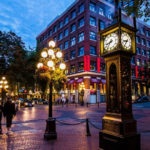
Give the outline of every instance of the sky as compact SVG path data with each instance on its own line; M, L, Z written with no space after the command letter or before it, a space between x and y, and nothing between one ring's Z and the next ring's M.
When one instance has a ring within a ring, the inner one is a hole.
M66 10L66 8L70 6L75 0L0 0L0 30L3 31L10 31L10 30L14 32L19 36L21 37L27 48L27 50L29 46L33 48L37 47L36 46L36 38L47 26L54 18L62 13Z

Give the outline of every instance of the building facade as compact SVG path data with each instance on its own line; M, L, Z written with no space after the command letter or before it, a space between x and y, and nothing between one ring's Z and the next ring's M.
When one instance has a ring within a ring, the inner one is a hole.
M47 46L49 40L55 40L58 47L62 50L67 67L66 68L65 72L68 78L68 80L64 88L64 92L68 97L70 101L81 102L83 94L82 91L81 83L84 82L84 96L83 98L85 103L93 103L100 102L104 101L106 91L105 68L105 64L104 60L100 55L100 48L99 44L100 38L98 34L98 31L103 29L112 23L113 19L113 0L106 0L108 1L100 0L76 0L62 15L58 17L50 23L46 29L37 36L37 47L40 49ZM138 22L138 27L137 40L137 56L133 57L131 63L132 63L133 87L133 95L144 94L150 94L150 89L146 81L147 79L142 75L140 75L140 71L144 70L143 67L148 61L150 57L150 27L141 22ZM124 20L130 23L132 22L131 19L124 16Z

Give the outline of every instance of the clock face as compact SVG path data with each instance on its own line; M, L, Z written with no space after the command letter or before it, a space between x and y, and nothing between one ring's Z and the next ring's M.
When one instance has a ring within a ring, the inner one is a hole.
M104 49L108 51L110 51L116 48L118 44L118 37L117 33L111 33L107 35L104 40Z
M125 32L124 31L121 35L121 43L124 49L129 50L131 49L131 38L129 34Z

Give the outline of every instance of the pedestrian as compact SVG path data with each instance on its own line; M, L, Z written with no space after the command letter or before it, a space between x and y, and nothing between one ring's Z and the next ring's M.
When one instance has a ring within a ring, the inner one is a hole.
M2 120L2 111L3 113L2 109L3 111L2 107L3 108L1 104L0 105L0 134L2 134L2 122L1 124Z
M3 113L4 113L4 117L6 117L6 122L7 132L9 135L11 127L12 123L12 120L15 115L16 115L15 104L10 101L10 99L8 99L4 106Z

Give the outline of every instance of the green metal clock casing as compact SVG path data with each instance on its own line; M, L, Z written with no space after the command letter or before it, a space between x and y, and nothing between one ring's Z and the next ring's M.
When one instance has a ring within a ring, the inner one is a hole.
M123 51L131 54L135 54L136 52L136 48L135 35L135 31L131 28L122 23L121 26L114 25L110 27L105 30L104 28L104 30L100 32L100 38L101 38L100 42L101 56L113 53L117 51Z

